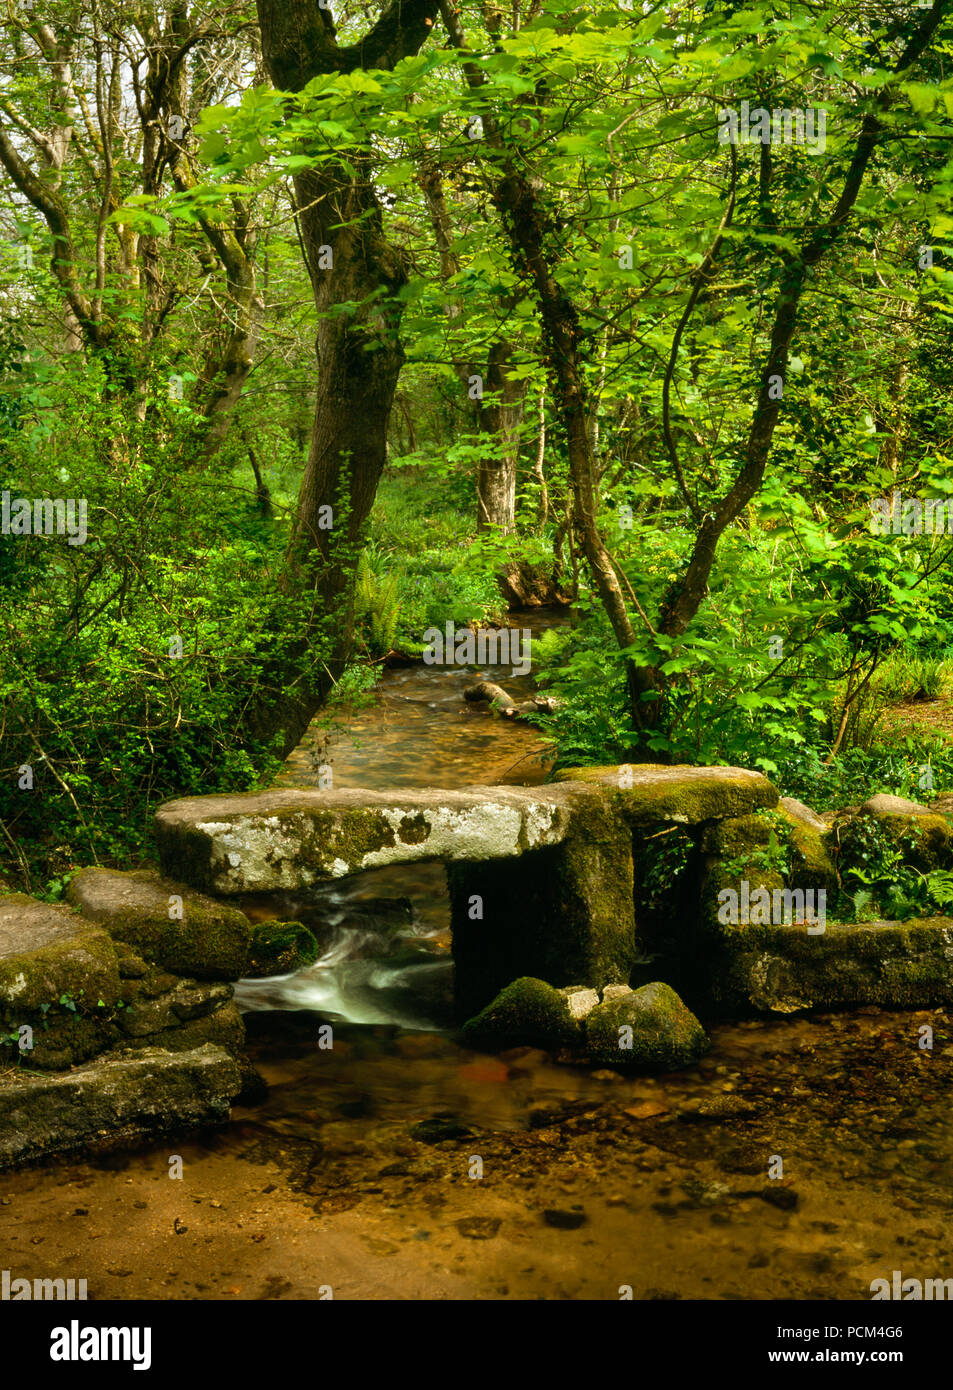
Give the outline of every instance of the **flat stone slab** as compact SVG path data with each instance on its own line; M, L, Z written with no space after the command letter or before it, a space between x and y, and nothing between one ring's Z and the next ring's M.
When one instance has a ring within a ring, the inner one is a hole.
M77 916L67 907L46 904L21 893L0 894L0 1015L9 1018L19 1014L34 1015L41 1005L52 1005L65 993L78 1004L95 1010L100 999L109 1007L115 1004L119 996L118 960L109 934Z
M244 974L252 933L248 919L234 907L190 891L181 883L163 878L151 870L118 871L86 867L75 874L68 888L68 897L85 917L103 926L113 939L129 943L146 958L178 974L204 979L233 980Z
M39 1077L13 1072L0 1080L0 1168L42 1157L154 1136L180 1127L222 1122L227 1118L230 1102L241 1088L239 1064L222 1047L208 1044L189 1051L172 1053L156 1047L122 1055L108 1055L66 1073Z
M661 823L694 824L777 805L779 792L761 774L738 768L671 767L634 765L629 768L570 769L559 784L530 788L490 786L454 790L432 789L398 791L279 789L258 793L178 799L162 805L155 816L156 835L163 872L210 893L225 895L296 888L386 865L424 859L478 862L516 858L527 851L561 844L572 834L575 812L596 798L634 830Z
M617 789L615 803L635 831L660 823L697 824L708 821L747 814L761 808L774 808L779 802L779 793L770 781L760 773L736 767L708 767L631 764L566 769L556 774L554 784L585 784Z
M725 935L713 973L712 992L717 1002L735 1012L790 1013L813 1008L843 1009L872 1004L890 1008L921 1008L953 1002L953 919L946 917L905 921L827 926L823 933L809 934L806 925L744 926Z
M573 804L588 791L574 787L530 788L475 787L464 790L415 790L384 792L365 790L280 789L259 793L179 799L162 805L155 815L156 837L163 871L209 892L223 895L296 888L353 874L366 869L418 860L485 861L517 857L528 850L560 844L569 834Z

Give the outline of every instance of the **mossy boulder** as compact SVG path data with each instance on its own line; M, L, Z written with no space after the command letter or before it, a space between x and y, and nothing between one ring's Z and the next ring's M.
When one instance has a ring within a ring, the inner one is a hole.
M601 1064L647 1071L674 1070L692 1066L708 1050L708 1039L700 1023L670 986L662 982L653 982L633 991L615 993L593 1009L586 1018L585 1026L587 1051L592 1061Z
M927 812L918 814L890 814L879 817L883 828L903 854L904 862L922 872L953 868L953 830L947 817L941 814Z
M466 1045L480 1050L499 1051L518 1046L539 1047L549 1052L580 1045L582 1033L578 1023L572 1018L566 998L555 988L542 980L531 977L522 977L507 985L488 1006L462 1026L461 1037Z
M236 1058L243 1067L247 1064L244 1052L246 1037L244 1022L241 1012L233 1002L225 1002L206 1015L194 1018L141 1037L124 1039L128 1046L143 1047L157 1046L171 1052L189 1051L206 1044L213 1044L223 1049Z
M790 867L788 875L790 886L798 888L821 890L833 895L837 887L837 873L827 846L826 829L822 832L794 818L791 823L790 841Z
M777 811L721 820L705 828L701 842L708 859L702 888L703 918L716 931L744 930L750 924L818 916L822 899L818 894L833 895L837 887L837 876L824 834L804 819L782 808ZM731 909L737 904L739 918L734 921Z
M206 979L231 980L240 978L246 966L251 930L247 917L237 909L195 892L148 869L123 872L88 867L75 874L68 888L68 898L86 918L101 924L112 937L135 948L140 956L178 974Z
M766 869L753 869L745 873L732 874L717 866L706 876L704 892L708 926L718 933L747 930L750 925L774 919L774 906L776 901L783 907L786 888L785 881L781 874Z
M22 1066L36 1072L51 1072L62 1071L81 1064L106 1051L118 1042L121 1035L114 1019L85 1016L63 1009L57 1009L42 1017L37 1016L28 1024L32 1029L32 1047L23 1048L9 1040L4 1046L2 1059L9 1064ZM1 1029L6 1035L11 1031L8 1019Z
M841 875L856 868L867 874L879 867L885 873L889 871L890 856L898 852L905 866L922 873L953 867L953 827L946 815L925 811L907 812L887 811L875 812L869 808L873 801L894 802L900 798L872 798L863 808L837 814L828 841L836 855ZM884 850L890 851L885 860Z
M253 923L249 961L245 973L246 978L262 978L290 974L313 963L319 956L319 945L313 933L299 921L275 921Z
M780 807L774 812L725 819L707 827L702 838L702 848L725 867L730 865L738 871L752 869L783 875L791 887L833 892L837 886L837 875L826 841L827 827L821 829L784 807Z
M140 991L120 1014L118 1020L122 1033L130 1039L147 1037L169 1029L180 1028L183 1024L199 1018L205 1018L230 1001L233 992L231 985L223 982L203 982L170 976L174 979L174 987L153 997Z

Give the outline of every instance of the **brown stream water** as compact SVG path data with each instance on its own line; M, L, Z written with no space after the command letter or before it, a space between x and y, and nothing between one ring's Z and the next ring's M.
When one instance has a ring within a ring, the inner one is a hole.
M895 1270L921 1279L953 1276L953 1121L949 1110L953 1031L947 1012L845 1014L743 1022L714 1028L710 1055L692 1072L637 1079L554 1062L543 1053L522 1048L497 1059L466 1051L451 1040L448 906L441 867L426 863L367 873L312 894L244 903L254 917L293 916L310 923L322 940L322 959L294 976L239 985L254 1061L270 1085L266 1101L236 1109L221 1131L118 1154L0 1176L4 1261L17 1277L86 1277L91 1298L239 1299L398 1299L616 1299L627 1285L635 1298L868 1299L870 1282ZM383 672L377 701L326 730L314 725L280 780L299 785L317 781L317 764L330 762L336 787L439 786L542 781L548 764L538 732L466 707L461 694L474 672L417 666ZM524 697L532 682L488 669L515 697ZM333 1025L333 1048L318 1047L319 1025ZM917 1046L924 1021L934 1029L932 1051ZM540 614L511 621L538 629L550 620Z

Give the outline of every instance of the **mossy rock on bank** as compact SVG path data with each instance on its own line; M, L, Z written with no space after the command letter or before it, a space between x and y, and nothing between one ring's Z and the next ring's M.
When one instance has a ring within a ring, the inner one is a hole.
M587 1051L592 1061L601 1064L649 1072L682 1069L693 1065L709 1050L708 1038L700 1023L670 986L662 982L652 982L637 990L620 993L606 999L588 1014L585 1025Z
M195 892L150 870L116 871L89 867L75 874L68 888L68 898L86 918L101 924L115 939L132 945L144 958L178 974L205 979L230 980L241 978L247 962L251 928L248 918L237 909Z
M928 872L938 869L949 870L953 865L953 828L946 816L936 813L880 816L880 823L901 852L905 863L922 872Z
M205 1016L198 1017L136 1039L126 1039L127 1043L143 1047L160 1047L171 1052L189 1051L206 1044L213 1044L223 1049L236 1058L244 1068L246 1064L244 1053L246 1035L243 1017L237 1006L232 1002L225 1002Z
M725 936L711 964L710 987L712 1001L726 1016L750 1013L789 1013L813 1009L848 1009L867 1005L914 1009L953 1003L953 919L940 917L908 921L826 926L824 933L810 933L804 925L751 926Z
M532 977L522 977L507 985L486 1008L464 1025L461 1031L462 1041L468 1046L482 1050L501 1051L518 1046L530 1046L552 1051L579 1045L583 1036L579 1024L571 1015L566 997L550 984Z
M593 783L614 789L613 805L636 831L661 823L697 824L725 817L740 816L761 808L773 808L780 798L777 789L760 773L733 767L698 767L687 765L624 764L564 769L554 775L553 783Z
M830 842L837 854L840 868L865 867L870 849L870 826L875 825L901 853L905 864L921 872L953 868L953 826L942 802L930 808L903 798L880 794L869 798L859 806L844 809L833 814Z
M232 985L222 982L202 982L175 977L173 988L156 996L141 993L134 996L132 1001L118 1016L119 1027L127 1038L143 1038L169 1029L180 1028L183 1024L209 1016L229 1002L233 994Z
M786 810L725 819L705 827L700 844L708 860L701 887L701 918L706 928L717 935L745 930L752 924L818 919L823 903L822 892L831 900L837 889L837 874L823 834L805 820Z
M782 872L790 887L819 890L832 894L837 889L837 873L825 839L827 831L819 829L797 814L783 807L769 814L755 814L725 819L705 828L702 839L703 851L723 862ZM773 837L777 845L777 857L786 861L784 868L778 863L764 864Z
M242 1085L239 1063L221 1047L205 1045L182 1053L158 1048L109 1054L63 1075L36 1077L21 1073L6 1077L0 1087L0 1167L68 1153L91 1151L150 1138L186 1127L221 1123L227 1119L231 1102Z
M50 906L20 893L0 895L0 1016L5 1026L38 1025L51 1014L65 1010L87 1020L99 1019L119 1002L120 992L118 960L113 942L105 931L93 926L62 906ZM81 1053L88 1043L77 1042Z
M18 1042L6 1041L2 1055L5 1062L37 1072L52 1072L63 1071L86 1062L116 1045L121 1035L118 1027L112 1019L81 1016L64 1009L30 1020L6 1018L0 1030L8 1038L25 1021L32 1029L31 1048L21 1048Z
M873 872L883 879L889 877L889 862L898 852L904 866L921 873L953 868L953 827L945 815L929 812L873 812L867 807L839 813L834 818L828 841L842 877L854 868L868 875ZM883 797L871 801L893 802L900 799Z
M246 978L263 978L290 974L311 964L319 957L319 946L314 934L300 922L275 920L253 924L249 961L245 973Z

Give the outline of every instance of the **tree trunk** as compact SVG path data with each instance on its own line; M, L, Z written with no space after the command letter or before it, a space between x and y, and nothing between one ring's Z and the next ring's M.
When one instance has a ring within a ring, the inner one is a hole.
M515 525L516 477L526 382L508 380L507 371L513 352L511 342L501 339L494 342L489 351L484 386L494 399L484 406L480 397L472 401L474 421L478 431L489 447L477 468L477 529L497 528L504 533L512 532ZM440 169L435 160L428 157L420 178L420 187L426 199L439 255L441 279L445 283L459 273L460 265L453 249L452 226L444 195ZM453 364L463 389L469 393L471 379L477 374L472 363L458 356ZM460 313L460 304L452 303L446 307L447 316L454 320Z
M374 192L370 150L349 152L351 171L334 162L300 172L293 178L298 224L319 320L316 344L318 382L312 435L281 583L286 593L313 592L316 600L295 649L281 653L271 677L272 692L248 712L247 725L254 735L280 731L283 752L293 748L347 662L352 643L353 618L350 600L363 531L386 459L386 432L403 356L399 335L401 307L397 294L408 281L401 253L384 238L381 208ZM395 0L359 42L340 48L331 12L313 0L257 0L263 58L272 83L283 92L299 92L316 76L366 69L392 69L402 58L418 52L431 30L439 0ZM322 632L330 635L327 655L316 668L313 655Z
M290 584L311 586L321 598L319 617L335 614L336 637L329 667L333 676L342 669L350 649L351 623L347 600L362 533L386 458L386 429L404 355L399 338L401 307L397 296L408 280L401 255L384 237L381 209L373 189L371 155L352 155L355 174L334 163L303 171L294 178L300 232L319 317L317 338L318 382L314 426L287 557ZM361 41L346 48L338 45L331 12L313 0L258 0L263 55L271 80L281 90L297 92L318 75L362 69L388 69L420 48L432 28L438 0L395 0ZM346 303L360 306L346 313L334 313L336 306Z
M505 533L513 532L515 525L515 505L517 466L520 444L520 431L526 387L525 381L508 380L507 371L511 364L511 345L503 339L492 344L488 357L487 388L494 398L480 413L481 434L496 448L480 457L477 479L478 529L496 528Z

